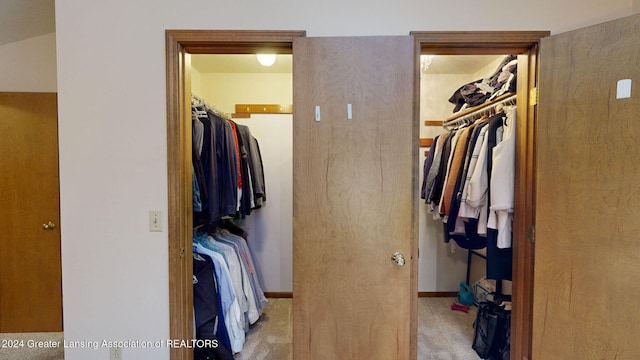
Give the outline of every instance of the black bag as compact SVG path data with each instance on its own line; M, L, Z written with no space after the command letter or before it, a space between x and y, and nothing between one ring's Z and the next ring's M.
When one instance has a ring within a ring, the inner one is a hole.
M472 347L481 359L498 360L509 360L510 352L510 311L506 310L493 302L481 302L478 306L478 310L476 319L474 323L475 332Z

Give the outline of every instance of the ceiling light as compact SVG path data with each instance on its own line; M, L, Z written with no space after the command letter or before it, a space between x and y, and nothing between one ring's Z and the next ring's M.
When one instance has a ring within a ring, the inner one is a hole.
M274 54L256 54L258 62L262 65L268 67L274 64L276 59L276 55Z

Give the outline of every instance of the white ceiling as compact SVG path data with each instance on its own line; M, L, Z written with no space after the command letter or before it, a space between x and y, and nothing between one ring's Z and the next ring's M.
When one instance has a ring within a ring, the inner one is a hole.
M2 45L38 36L55 32L55 11L54 0L0 0L0 45Z
M292 73L292 55L280 54L276 55L276 61L271 67L266 67L259 64L254 54L232 55L224 54L226 55L192 55L191 60L192 66L201 73Z
M433 59L426 72L429 74L472 74L477 72L499 58L503 58L507 55L436 55Z
M255 55L227 55L192 55L192 66L201 73L292 73L292 55L277 55L276 63L270 67L264 67L257 62ZM427 73L432 74L473 74L494 61L499 58L503 58L506 55L439 55L434 57L428 69Z

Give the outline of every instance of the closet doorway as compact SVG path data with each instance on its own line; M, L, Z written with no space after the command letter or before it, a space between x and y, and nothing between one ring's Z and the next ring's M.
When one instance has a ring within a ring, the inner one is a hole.
M192 321L193 311L191 253L191 133L189 124L190 114L189 84L190 54L238 54L255 53L266 47L282 53L291 53L293 38L306 36L304 32L205 31L169 30L167 34L167 105L168 127L169 230L170 329L170 338L175 339L193 339ZM520 54L518 90L518 104L528 103L530 88L534 87L536 76L537 42L548 33L534 32L425 33L414 32L417 65L419 54ZM521 259L514 271L514 307L512 352L519 358L528 355L530 347L530 325L531 289L532 251L526 246L514 248L514 258ZM519 169L516 175L516 187L524 191L517 191L516 207L530 209L533 195L533 142L534 108L523 105L518 106L518 121L525 121L525 125L519 127L517 136L519 140L518 156L526 165ZM526 225L531 224L534 215L531 210L527 212L518 212L515 220L514 237L525 239ZM189 349L171 349L171 359L189 359L191 355ZM416 318L414 307L412 318Z
M533 273L533 246L527 239L527 227L534 224L535 216L534 198L535 190L533 182L534 166L534 137L536 114L535 104L530 96L537 83L537 73L538 45L541 38L548 36L547 32L423 32L413 31L412 34L421 55L499 55L508 54L517 55L518 65L516 98L517 104L515 194L515 204L513 230L512 304L511 339L511 359L530 358L531 348L531 341ZM422 127L425 120L420 118Z
M191 101L192 77L191 54L255 54L267 49L272 53L281 54L291 54L293 38L305 36L304 31L210 31L166 30L168 141L169 207L169 257L170 299L170 338L175 339L195 339L193 328L193 316L192 251L191 246L193 227L192 194L192 176ZM185 348L174 348L170 350L170 359L193 359L193 351Z

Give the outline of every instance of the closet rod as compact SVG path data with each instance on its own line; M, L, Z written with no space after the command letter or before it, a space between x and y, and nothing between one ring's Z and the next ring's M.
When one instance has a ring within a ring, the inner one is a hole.
M222 118L230 120L231 119L231 115L223 112L220 110L209 104L202 98L194 94L192 94L192 101L191 99L192 106L196 106L200 105L204 106L207 110L210 110Z
M474 121L481 115L490 113L494 110L494 106L503 105L515 105L516 99L516 94L509 93L500 96L493 100L484 103L461 112L445 120L443 124L444 127L453 127Z

